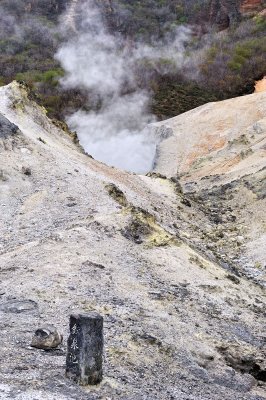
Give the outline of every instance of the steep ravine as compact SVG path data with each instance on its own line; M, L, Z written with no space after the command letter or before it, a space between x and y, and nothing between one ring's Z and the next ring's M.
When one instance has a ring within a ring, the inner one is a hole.
M240 261L245 245L250 246L253 240L255 248L261 248L265 231L264 215L254 213L265 208L264 167L254 170L247 156L246 173L225 183L222 170L215 176L209 173L199 176L201 169L190 177L152 172L147 176L139 176L108 167L84 155L70 137L47 118L44 110L29 100L25 86L14 83L0 89L0 298L1 336L0 399L46 399L71 400L106 399L251 400L266 400L265 379L265 335L262 328L265 316L265 295L263 284L265 260L247 272ZM105 358L104 381L98 387L79 388L65 378L64 372L68 317L75 310L96 310L105 317ZM60 349L49 353L29 347L33 331L43 323L53 323L63 334L65 339ZM257 94L252 125L261 138L265 137L265 123L263 119L265 98ZM213 129L212 104L202 109L205 122ZM265 160L265 154L255 149L257 157ZM189 115L196 122L199 109ZM221 124L221 137L229 135ZM186 151L194 145L186 138ZM169 162L177 163L172 150ZM219 160L220 154L212 153L213 161ZM198 138L200 147L202 130L199 125ZM250 107L250 96L242 99ZM187 115L182 119L183 128L187 122ZM234 99L229 108L237 107ZM228 256L237 257L237 262Z

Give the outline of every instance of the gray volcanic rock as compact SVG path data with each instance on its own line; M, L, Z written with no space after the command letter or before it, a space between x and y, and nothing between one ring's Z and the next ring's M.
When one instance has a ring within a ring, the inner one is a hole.
M38 310L38 306L37 303L31 300L11 300L1 304L0 305L0 311L2 311L6 313L34 313Z
M5 139L8 137L16 134L18 130L17 126L13 124L7 119L2 115L0 113L0 139Z
M31 346L37 348L47 350L53 349L59 346L62 342L63 338L62 336L53 325L46 325L46 326L39 328L36 330L31 342Z
M168 162L174 161L173 173L152 173L147 176L139 176L108 167L84 155L71 139L47 118L44 110L29 100L25 88L15 82L0 89L0 112L19 129L15 135L5 137L0 156L7 180L0 180L0 282L1 304L17 299L30 299L38 304L38 313L13 313L0 310L1 332L0 399L28 400L35 399L82 400L94 399L153 400L170 399L185 400L266 400L265 381L265 335L262 327L265 320L265 292L263 288L263 247L264 228L263 149L252 141L253 153L242 160L240 169L231 167L225 174L209 171L207 163L195 170L191 169L191 177L175 174L180 165L174 158L176 147L172 147ZM98 387L79 387L65 377L66 348L64 343L60 352L39 352L29 346L33 330L48 321L67 337L69 316L77 312L95 311L104 317L104 379ZM246 105L246 114L254 107L253 135L262 138L263 97L243 97L238 101ZM193 151L203 132L201 124L186 135L186 154ZM234 131L246 131L241 119L237 119L229 132L220 124L220 133L225 142L235 139ZM201 123L214 132L214 121L205 109ZM211 164L217 166L224 156L213 151ZM199 125L198 109L189 115ZM233 143L231 147L244 149L245 143ZM235 99L226 105L233 110L236 104ZM180 160L184 150L180 133ZM23 173L23 166L31 169L31 175ZM174 137L169 136L161 144L165 150L167 141ZM221 102L221 115L226 119Z

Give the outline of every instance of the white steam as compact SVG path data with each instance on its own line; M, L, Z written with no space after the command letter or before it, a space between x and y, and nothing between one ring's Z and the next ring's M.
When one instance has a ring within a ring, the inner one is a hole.
M59 49L56 56L66 71L66 75L61 83L65 87L87 89L90 104L94 104L94 111L87 112L79 111L68 117L67 121L71 129L77 132L80 142L84 149L95 158L108 164L127 170L142 173L149 171L152 167L156 146L156 140L147 128L148 124L155 121L155 117L148 112L150 97L149 93L137 87L134 71L137 65L145 60L157 67L159 59L161 72L170 67L168 63L180 66L183 61L184 47L190 33L188 29L183 27L179 28L174 37L165 39L153 46L136 43L127 43L119 36L108 33L105 27L99 10L94 4L93 0L87 0L83 5L82 21L76 35Z
M151 135L146 127L149 123L153 121L153 117L146 113L147 107L147 98L145 94L137 92L133 94L114 98L101 107L99 112L90 112L78 111L67 119L69 126L77 131L80 143L85 150L95 158L110 165L133 172L143 173L149 171L152 167L156 146L155 140Z

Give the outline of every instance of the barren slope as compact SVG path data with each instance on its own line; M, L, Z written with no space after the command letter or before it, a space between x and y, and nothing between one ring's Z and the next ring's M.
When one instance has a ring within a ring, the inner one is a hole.
M207 104L174 118L158 123L159 131L168 130L168 139L162 142L158 152L158 158L156 164L156 170L168 176L173 176L177 173L181 176L184 183L201 180L206 177L220 175L224 182L230 181L258 171L265 166L266 124L266 93L262 92L220 102Z
M217 224L195 193L181 194L178 182L159 175L139 176L110 168L84 155L66 134L53 125L46 117L44 111L28 100L25 88L14 83L0 89L0 230L0 297L1 334L0 399L128 399L262 400L266 399L263 318L265 313L262 274L255 274L256 267L250 269L250 275L244 270L237 254L242 246L238 231L229 231L231 221ZM45 322L54 323L67 336L69 313L79 309L99 311L105 317L105 379L98 388L77 388L64 377L65 343L60 350L48 353L29 348L29 344L34 329ZM223 232L231 259L224 261L221 255ZM243 199L255 196L239 183ZM210 201L220 195L214 191L206 195ZM225 217L229 217L234 212L226 210ZM255 241L263 235L256 231Z
M265 213L266 179L266 93L262 92L216 103L210 103L172 119L156 124L157 135L166 137L158 147L155 171L165 175L169 178L179 176L184 192L190 197L194 199L204 212L215 224L217 228L212 231L214 243L208 243L212 250L218 253L227 264L233 259L242 271L245 270L247 274L255 274L265 281L266 247L266 237L265 233L266 219ZM237 246L232 254L233 245ZM207 238L203 232L203 239ZM208 242L212 238L207 236Z

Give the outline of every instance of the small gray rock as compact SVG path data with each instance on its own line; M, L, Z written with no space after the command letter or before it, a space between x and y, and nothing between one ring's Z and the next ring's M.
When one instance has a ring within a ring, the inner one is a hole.
M24 175L31 176L32 172L31 173L31 169L32 168L23 166L22 168L22 172Z
M31 346L36 348L41 349L47 350L56 348L58 346L62 343L63 337L57 330L54 326L50 325L47 325L43 327L38 329L37 329L32 339Z
M32 300L11 300L5 303L1 304L0 305L0 311L2 311L6 313L33 313L37 311L38 311L38 306L36 302Z

